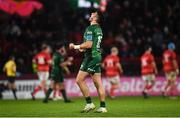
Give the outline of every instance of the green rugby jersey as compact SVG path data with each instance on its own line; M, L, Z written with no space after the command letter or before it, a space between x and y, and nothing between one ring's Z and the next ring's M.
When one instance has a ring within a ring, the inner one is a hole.
M52 77L59 76L63 77L63 70L61 66L60 65L63 61L64 63L64 58L60 53L56 52L53 54L52 62L52 66L51 75Z
M93 25L91 25L87 27L84 34L83 39L84 42L89 41L93 41L93 44L91 49L87 49L84 53L86 58L87 57L90 57L101 56L101 52L100 49L101 43L103 36L102 30L100 26L97 24Z

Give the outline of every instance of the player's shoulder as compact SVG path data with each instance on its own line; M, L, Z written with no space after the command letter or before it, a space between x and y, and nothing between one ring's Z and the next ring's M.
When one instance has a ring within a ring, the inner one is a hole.
M172 51L171 52L172 57L176 58L176 52Z
M141 58L145 58L147 55L148 54L144 53L141 55Z
M101 27L98 25L91 25L87 27L88 30L95 31L102 31Z
M149 55L149 57L154 58L154 56L151 52Z
M106 58L111 58L113 56L109 54L109 55L106 56Z
M37 57L45 55L44 52L40 52L36 54Z
M6 66L10 64L12 62L10 60L5 63Z
M56 56L54 57L59 56L58 52L54 52L53 55L53 57Z
M12 65L16 63L14 62L16 61L10 60L6 63L9 65Z
M164 51L164 54L170 53L170 51L168 49Z
M53 57L56 57L61 58L62 56L60 53L56 52L54 52Z

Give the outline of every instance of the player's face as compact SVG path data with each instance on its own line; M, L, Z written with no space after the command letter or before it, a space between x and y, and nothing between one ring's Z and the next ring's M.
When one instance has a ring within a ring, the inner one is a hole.
M118 55L118 49L115 47L114 46L111 50L111 54L114 55Z
M90 22L95 21L97 21L97 13L95 12L93 13L91 13L91 15L89 19Z
M62 56L65 56L67 53L65 47L63 45L62 49L61 47L59 51Z
M12 57L9 59L15 61L15 57Z
M48 53L51 53L51 48L49 47L47 47L45 51Z
M146 51L149 53L153 52L152 51L152 48L150 48Z

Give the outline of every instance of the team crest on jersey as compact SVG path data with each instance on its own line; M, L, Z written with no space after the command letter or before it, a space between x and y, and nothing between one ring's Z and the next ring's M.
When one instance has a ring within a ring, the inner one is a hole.
M92 34L92 31L87 31L87 34Z

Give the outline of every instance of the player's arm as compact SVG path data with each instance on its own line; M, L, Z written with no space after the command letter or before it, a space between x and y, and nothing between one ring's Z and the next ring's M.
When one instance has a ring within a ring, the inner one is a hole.
M70 61L67 60L63 62L59 65L64 68L65 67L72 64Z
M155 74L159 74L158 73L157 67L155 61L152 62L153 69L154 67Z
M176 54L174 52L172 56L173 58L173 62L172 60L174 68L176 69L176 73L179 74L179 70L177 61L176 60Z
M63 66L65 67L63 68L68 75L70 74L70 71L68 67L67 66Z
M3 68L3 71L6 72L6 63Z
M16 72L16 64L13 64L12 66L13 72Z
M72 65L73 57L69 57L67 60L61 63L60 64L61 67L63 68L67 66Z
M32 67L34 72L36 73L37 71L38 66L37 65L37 56L35 56L34 58L33 56L32 63Z
M101 65L102 68L104 69L105 68L106 58L105 58Z
M152 64L151 62L153 69L154 67L155 74L159 74L158 73L157 67L155 61L154 56L151 56L151 58Z
M72 49L83 50L92 48L93 42L91 41L87 41L79 45L76 45L72 43L70 43L69 48Z
M47 60L48 65L52 65L52 60L50 55L49 57L48 55Z
M174 59L173 62L173 64L176 70L176 73L179 74L179 70L177 61Z
M120 74L124 73L123 72L122 65L119 63L116 64L119 70Z
M36 62L37 58L37 56L35 56L34 58L33 56L32 62L33 64L37 64L37 60Z
M102 62L101 66L104 70L105 67L105 64L103 63Z
M70 65L72 65L73 57L68 57L68 59L66 61L61 63L60 66L64 69L67 74L70 74L70 71L68 67Z
M93 31L89 31L91 30L87 31L90 33L85 37L86 41L79 45L76 45L72 43L69 44L69 48L72 49L83 50L92 48L93 42Z

